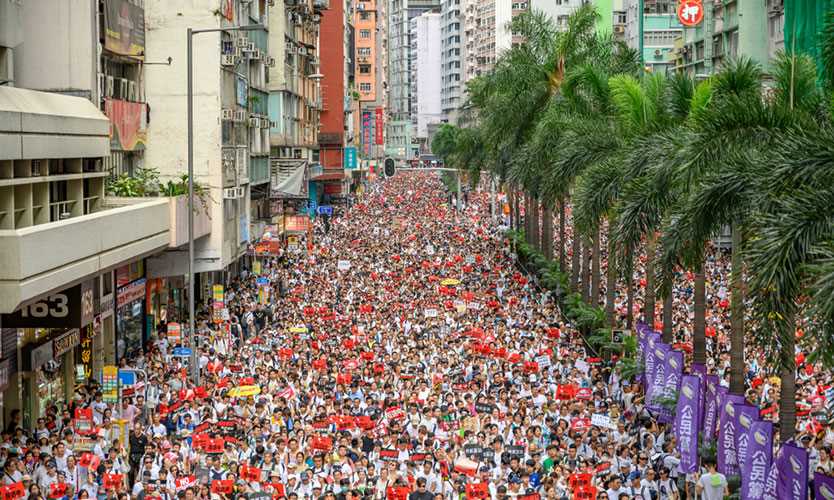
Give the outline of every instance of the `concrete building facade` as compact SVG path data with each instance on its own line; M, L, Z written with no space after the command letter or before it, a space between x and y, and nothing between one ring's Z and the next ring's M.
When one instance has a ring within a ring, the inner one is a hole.
M387 99L388 109L385 125L385 142L386 156L401 160L413 159L420 150L413 141L413 135L411 117L411 65L410 20L427 11L440 10L440 0L390 0L388 10L388 95Z
M676 70L683 71L695 76L711 74L716 71L726 62L742 54L760 63L767 69L770 61L775 55L777 51L784 48L784 8L781 0L768 0L767 4L746 2L704 3L704 21L697 27L684 29L682 36L675 42L675 49L672 54Z
M676 10L677 0L656 0L651 2L644 2L643 39L643 57L644 65L655 72L667 73L675 68L673 55L676 40L683 36L683 27L678 20ZM628 46L639 50L638 0L624 0L625 19L624 32L624 39Z
M440 73L441 61L441 14L434 12L426 12L411 20L411 56L412 61L411 84L411 123L421 154L427 152L429 148L428 140L428 125L442 122L443 118L441 103L441 77Z
M466 71L466 47L467 42L464 29L464 14L469 2L473 3L477 0L441 0L441 78L442 82L441 93L441 106L446 120L450 123L457 123L458 114L465 98L464 93L464 87Z
M384 111L386 107L387 67L387 37L385 7L386 2L379 0L361 0L355 4L354 20L356 39L355 58L357 62L356 79L356 87L359 93L359 112L354 115L355 123L354 128L359 131L357 143L360 157L364 159L381 159L384 154Z

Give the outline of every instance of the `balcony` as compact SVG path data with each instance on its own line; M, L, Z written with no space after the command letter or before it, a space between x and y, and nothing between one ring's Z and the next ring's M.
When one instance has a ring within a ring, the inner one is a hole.
M329 0L313 0L313 8L316 10L324 10L329 9Z
M91 214L14 230L0 230L0 313L10 313L23 302L49 292L61 286L102 272L129 260L163 249L170 244L170 202L168 198L131 200L132 204L104 210ZM104 204L111 206L109 198Z

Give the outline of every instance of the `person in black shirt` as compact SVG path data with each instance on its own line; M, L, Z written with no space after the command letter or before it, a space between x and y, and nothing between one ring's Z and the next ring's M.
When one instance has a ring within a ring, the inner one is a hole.
M433 498L432 493L428 492L426 487L426 483L427 483L425 478L418 478L416 481L416 490L409 495L409 500L432 500Z

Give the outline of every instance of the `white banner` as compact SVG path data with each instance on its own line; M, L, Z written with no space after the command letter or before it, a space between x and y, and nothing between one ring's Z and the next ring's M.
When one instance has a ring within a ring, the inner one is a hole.
M613 423L608 415L598 414L592 414L591 421L592 425L609 429L617 429L617 425Z
M338 270L342 271L346 271L350 269L351 267L351 261L347 260L339 260L337 264L337 266Z

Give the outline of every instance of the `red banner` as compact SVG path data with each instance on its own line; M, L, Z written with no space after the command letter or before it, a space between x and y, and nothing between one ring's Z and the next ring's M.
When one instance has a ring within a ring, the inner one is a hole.
M105 103L105 114L110 120L110 140L112 149L126 151L143 150L147 139L146 130L146 104L106 98Z
M379 145L383 145L383 131L384 121L383 108L379 107L375 109L375 144Z

